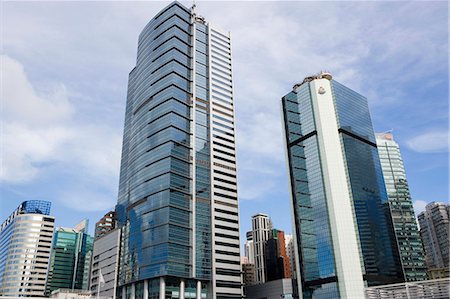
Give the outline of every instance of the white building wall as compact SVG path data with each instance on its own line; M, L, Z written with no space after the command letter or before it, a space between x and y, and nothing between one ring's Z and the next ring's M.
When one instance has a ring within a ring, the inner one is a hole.
M339 291L342 298L364 298L364 286L362 268L355 221L353 214L353 209L349 187L350 186L346 172L344 157L338 132L338 125L332 93L330 80L326 79L315 79L310 84L310 91L312 98L314 116L316 121L317 131L323 176L334 251Z

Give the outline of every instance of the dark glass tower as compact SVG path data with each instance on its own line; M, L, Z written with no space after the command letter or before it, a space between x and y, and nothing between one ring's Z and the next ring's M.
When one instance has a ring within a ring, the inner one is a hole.
M329 73L322 73L316 76L308 77L301 83L294 86L292 91L282 98L282 106L286 140L292 202L295 224L295 240L299 258L297 267L300 294L305 298L364 298L364 285L368 286L399 282L403 277L389 213L389 207L367 102L364 97L332 79Z
M119 292L125 298L241 298L241 288L238 212L234 128L234 111L231 70L231 47L229 34L214 28L201 17L177 2L173 2L156 15L146 26L139 37L136 67L130 72L127 101L117 211L118 224L123 230L122 246L119 271Z
M87 234L88 228L88 220L83 220L73 228L62 228L57 229L54 235L48 276L46 288L46 294L50 295L52 291L59 289L79 289L88 290L89 286L89 277L94 238Z

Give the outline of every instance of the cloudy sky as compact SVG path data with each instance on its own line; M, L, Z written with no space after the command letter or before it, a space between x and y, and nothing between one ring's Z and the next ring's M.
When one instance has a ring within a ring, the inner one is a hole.
M448 201L448 115L448 2L205 2L197 1L197 10L212 24L232 32L237 135L240 205L242 234L251 227L250 216L258 212L270 214L276 227L291 232L290 210L284 151L281 135L280 98L306 76L324 70L331 71L336 80L368 97L375 130L380 132L392 129L400 145L416 209L421 210L428 201ZM53 201L52 211L58 226L72 227L83 218L90 218L91 226L106 212L114 207L117 197L118 177L128 73L135 64L138 35L147 22L170 2L13 2L3 2L1 20L2 24L1 155L1 222L22 200L41 199ZM182 2L188 7L193 2Z

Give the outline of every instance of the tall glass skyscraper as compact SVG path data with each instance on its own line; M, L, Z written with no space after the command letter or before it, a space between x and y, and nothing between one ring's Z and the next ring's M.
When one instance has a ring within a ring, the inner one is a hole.
M82 221L73 228L59 228L55 233L53 243L48 277L46 291L48 296L53 291L59 289L78 289L89 290L89 284L90 269L94 238L87 234L88 230L88 219Z
M44 296L49 263L54 224L55 219L50 214L51 203L47 201L35 200L22 202L17 209L1 224L0 231L0 296L19 297L37 297Z
M232 84L231 61L231 43L229 34L211 26L205 19L177 2L173 2L156 15L145 27L139 37L136 67L130 72L125 121L117 211L118 224L123 230L119 280L119 292L125 298L241 298L242 290L241 282L235 144L234 103Z
M404 280L389 214L388 201L372 125L366 98L332 79L330 73L322 73L316 76L307 77L301 83L294 85L293 90L282 98L282 104L295 231L294 241L297 249L296 254L299 288L302 298L364 298L364 286L368 286L398 282Z
M418 281L427 279L427 271L422 242L417 225L416 219L407 181L399 146L395 141L391 133L380 133L376 135L376 141L380 158L384 179L386 186L394 229L406 282L407 281Z

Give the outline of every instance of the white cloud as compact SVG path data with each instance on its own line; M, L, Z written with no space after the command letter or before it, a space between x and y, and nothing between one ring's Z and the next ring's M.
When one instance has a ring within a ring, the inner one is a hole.
M449 140L449 131L435 130L437 131L432 131L420 134L412 138L406 142L407 146L412 150L421 153L431 153L448 152Z
M2 131L1 142L2 156L0 179L3 183L11 185L25 185L52 171L60 175L77 176L88 184L94 182L96 187L104 187L108 190L116 190L116 186L112 186L111 182L116 183L119 169L121 137L120 133L107 126L93 122L87 123L76 120L77 108L70 102L66 87L62 84L53 84L54 88L44 92L36 89L27 77L23 67L17 60L2 55L3 87L1 98L3 104L2 115ZM87 209L77 201L72 201L66 194L67 189L73 189L73 194L78 194L78 188L71 188L70 183L55 190L54 196L67 205L76 209ZM90 205L89 209L102 209L101 203L105 201L99 193L97 204ZM115 201L114 196L109 197L110 203ZM92 200L94 196L83 196ZM87 189L86 194L91 194Z
M425 211L425 208L428 203L428 202L421 200L414 200L413 204L414 208L414 210L416 217L422 212Z

